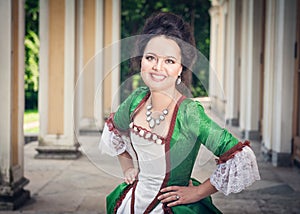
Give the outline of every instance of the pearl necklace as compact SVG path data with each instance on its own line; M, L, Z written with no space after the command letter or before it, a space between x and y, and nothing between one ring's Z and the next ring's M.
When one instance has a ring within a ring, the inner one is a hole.
M146 107L146 121L147 121L150 128L153 129L157 124L157 126L161 124L160 123L164 120L167 115L168 115L169 111L168 109L172 102L172 99L169 105L161 112L158 118L153 118L152 116L152 112L151 110L153 106L152 107L152 102L150 97L150 102Z

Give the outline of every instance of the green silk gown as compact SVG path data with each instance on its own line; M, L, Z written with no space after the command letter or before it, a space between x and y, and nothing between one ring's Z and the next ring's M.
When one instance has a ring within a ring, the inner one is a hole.
M170 129L167 136L164 141L166 168L166 173L161 188L168 186L188 186L190 180L192 179L194 185L200 185L200 182L190 176L191 175L200 146L202 144L219 157L233 147L238 144L238 140L227 131L219 126L207 116L202 105L197 101L182 96L175 108L171 121ZM110 130L114 129L121 133L130 132L129 124L133 121L133 117L135 112L141 104L145 102L149 96L150 92L147 87L141 87L134 91L120 106L113 116L110 122ZM213 205L211 197L207 197L195 203L175 206L171 208L163 206L163 213L191 214L208 213L222 213ZM116 189L107 196L106 204L107 214L116 213L122 201L131 188L135 189L136 182L130 186L125 183L120 184ZM159 195L159 191L157 195L144 212L149 214L160 202L157 198ZM134 202L131 202L131 206L134 207Z

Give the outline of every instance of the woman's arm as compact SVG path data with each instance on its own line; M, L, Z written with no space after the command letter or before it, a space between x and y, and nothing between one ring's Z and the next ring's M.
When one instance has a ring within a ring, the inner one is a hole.
M138 172L138 169L135 168L133 162L131 155L126 151L121 154L118 155L118 158L124 175L124 179L127 184L132 184L135 180L137 176Z
M182 204L188 204L196 202L218 191L217 190L210 182L210 179L207 179L204 183L198 186L193 186L191 179L190 182L189 186L185 187L179 186L171 186L161 189L162 194L157 198L163 203L167 203L167 206L171 207L174 206Z

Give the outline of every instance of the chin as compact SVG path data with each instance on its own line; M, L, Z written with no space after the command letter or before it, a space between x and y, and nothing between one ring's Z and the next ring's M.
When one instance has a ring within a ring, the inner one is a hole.
M150 88L150 90L157 91L164 91L173 90L175 87L175 80L170 80L172 79L168 78L162 81L156 81L152 80L150 76L144 77L142 75L142 78L146 86Z
M149 90L156 91L170 91L174 90L174 88L176 87L165 84L155 85L157 84L153 85L155 84L147 84L149 85L145 84L151 89Z

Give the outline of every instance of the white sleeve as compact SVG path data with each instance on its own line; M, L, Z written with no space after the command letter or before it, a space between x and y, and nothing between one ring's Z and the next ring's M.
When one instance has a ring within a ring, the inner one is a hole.
M105 124L102 134L101 139L99 144L99 148L102 153L104 153L108 154L112 156L116 156L126 151L130 150L130 139L128 136L114 133L113 131L109 131L109 129L106 123Z
M260 177L257 164L255 155L251 148L245 145L242 150L234 155L234 157L228 160L224 163L219 164L218 167L212 175L211 174L210 180L211 184L219 191L227 195L231 193L236 193L241 191L252 184L257 180L260 180Z

